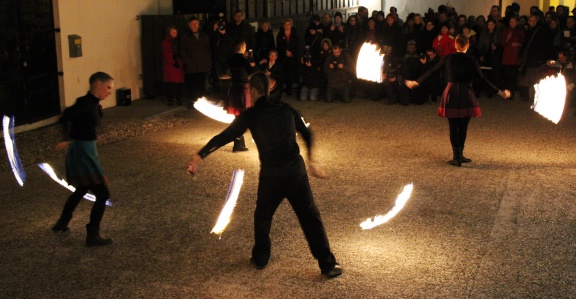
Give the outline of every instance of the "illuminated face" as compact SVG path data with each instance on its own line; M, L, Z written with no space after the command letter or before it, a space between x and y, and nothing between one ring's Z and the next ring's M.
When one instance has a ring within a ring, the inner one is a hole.
M325 41L322 45L324 51L328 51L330 48L330 44L326 42Z
M335 23L336 23L340 24L342 21L342 17L339 16L335 16L334 19Z
M352 16L349 20L350 25L354 26L357 22L357 19L353 17Z
M458 24L460 25L464 25L466 22L466 18L462 17L461 16L458 20Z
M436 57L437 54L433 52L429 51L427 51L427 54L431 61L432 60Z
M466 36L468 36L470 33L470 29L465 27L462 29L462 33Z
M266 22L262 24L262 29L265 33L266 32L270 29L270 27L269 23Z
M390 16L391 17L387 17L386 20L387 24L390 25L394 24L395 23L395 19L394 18Z
M275 62L278 56L279 55L275 52L270 52L268 58L269 56L269 62Z
M488 22L487 27L490 32L492 32L495 28L495 23L493 22Z
M197 20L192 20L189 24L189 26L192 32L197 33L199 29L199 21Z
M286 21L283 26L285 31L291 31L292 26L292 22L288 21Z
M368 24L368 26L370 30L374 30L375 28L375 21L372 19L371 19Z
M96 81L92 90L93 95L101 101L107 98L112 92L112 90L114 86L114 81L112 80L105 81L107 82Z
M332 52L335 57L339 57L342 51L343 50L339 47L333 47Z
M441 28L441 32L443 35L448 34L449 30L448 27L444 26Z
M238 12L234 14L234 21L238 24L240 24L243 20L243 18L244 16L242 12Z
M434 26L435 25L431 22L429 20L426 24L426 30L430 31L433 30Z
M512 17L509 21L509 27L513 29L516 28L517 24L517 20L513 18Z
M422 23L422 19L421 16L417 15L415 17L414 15L413 21L414 19L414 24L416 24L417 25Z
M534 28L536 25L537 21L535 16L531 15L528 20L528 23L530 27Z
M324 14L322 18L322 22L325 24L329 24L331 20L329 19L331 18L329 14Z
M172 38L176 38L177 36L177 30L175 28L171 28L169 32L169 34Z

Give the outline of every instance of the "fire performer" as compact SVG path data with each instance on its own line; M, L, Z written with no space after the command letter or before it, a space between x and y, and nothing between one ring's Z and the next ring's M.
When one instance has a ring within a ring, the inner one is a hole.
M66 156L66 174L68 183L76 188L75 192L69 197L65 204L60 218L52 228L53 232L67 232L69 223L72 218L72 214L80 201L89 190L93 192L96 198L91 211L90 221L86 226L87 233L86 246L90 247L108 245L112 243L111 239L103 238L99 235L100 223L105 210L106 202L109 197L108 182L102 170L96 147L97 133L96 129L103 114L99 102L105 99L111 94L114 83L112 76L102 72L96 72L89 78L90 90L86 95L77 99L74 105L64 110L60 122L63 126L64 132L68 140L60 142L55 146L57 150L68 148Z
M470 163L471 159L465 158L463 155L464 145L466 140L468 125L471 117L477 117L481 116L480 106L471 83L475 80L484 80L489 87L496 92L503 98L508 98L510 94L509 90L501 91L484 77L478 63L473 57L466 54L470 42L466 36L460 35L455 40L455 44L457 53L446 55L442 59L435 67L424 74L416 81L406 81L406 85L410 88L417 87L437 72L444 68L446 68L448 83L443 93L441 102L437 112L439 116L448 118L450 133L450 139L453 150L453 159L448 162L451 165L460 167L462 163Z
M252 75L249 82L251 96L255 100L255 105L237 116L230 126L209 141L198 153L193 155L187 169L188 174L194 175L197 171L199 161L224 145L232 141L249 129L257 146L261 163L258 191L254 221L255 244L252 250L251 262L258 270L267 267L271 252L270 233L273 215L285 196L292 206L298 218L313 255L317 260L322 274L329 278L340 276L343 271L331 251L325 230L318 210L314 202L304 162L296 140L296 130L303 137L308 149L309 170L314 177L324 177L323 171L312 163L312 136L299 114L290 106L284 103L268 100L269 82L266 74L259 72Z
M229 89L227 101L224 108L227 110L228 114L238 115L248 108L252 106L251 98L248 86L249 75L257 70L255 62L248 60L245 55L246 51L246 42L243 40L238 40L234 42L233 47L235 54L228 59L226 63L231 73L231 85ZM237 152L248 151L245 145L244 137L242 135L234 140L233 153Z

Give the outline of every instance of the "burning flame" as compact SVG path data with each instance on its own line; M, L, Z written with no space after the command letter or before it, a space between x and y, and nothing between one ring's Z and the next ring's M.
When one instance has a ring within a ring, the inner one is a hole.
M26 175L23 168L21 161L18 154L15 140L14 135L14 117L11 118L5 115L4 114L3 121L3 125L4 141L8 157L12 170L17 181L20 186L23 186L24 182L26 179Z
M562 116L566 99L566 84L564 76L561 73L556 76L549 76L543 79L538 83L534 85L535 91L534 104L531 108L535 111L556 124L559 122Z
M55 181L62 186L73 192L76 190L74 186L69 185L64 179L59 179L50 165L46 163L41 163L37 165ZM84 197L86 199L94 202L96 200L94 195L90 194L85 194ZM107 206L112 206L112 202L109 198L106 203Z
M225 123L230 124L234 120L235 116L227 113L222 105L219 105L208 100L204 97L197 100L194 104L194 106L198 111L207 116L215 120Z
M237 201L240 190L243 183L244 175L244 169L236 169L233 173L232 178L225 201L224 205L221 211L216 223L211 232L212 233L221 235L224 230L229 223L232 214Z
M371 229L382 224L387 222L398 214L403 208L410 197L412 193L413 189L413 183L409 183L411 184L405 185L401 193L397 196L394 207L384 216L380 215L374 216L373 220L369 218L365 221L360 224L363 230Z
M356 70L358 79L362 79L378 83L382 83L382 71L384 63L383 56L384 58L384 54L380 54L380 52L377 45L369 43L365 43L360 50L357 61L357 68Z

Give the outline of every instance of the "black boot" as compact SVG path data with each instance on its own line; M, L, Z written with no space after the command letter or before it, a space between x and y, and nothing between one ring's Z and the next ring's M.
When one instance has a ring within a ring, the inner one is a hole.
M246 148L245 143L244 137L242 136L240 137L235 139L234 141L233 152L239 152L248 151L248 148Z
M453 147L453 159L447 162L449 163L449 164L454 166L461 167L462 161L462 148L460 147Z
M462 163L471 163L472 161L472 160L463 156L464 145L463 147L462 145Z
M68 224L70 220L63 220L61 217L52 228L51 228L53 232L58 233L65 233L69 231L69 229Z
M99 234L99 227L94 227L89 224L87 225L86 226L87 233L86 242L86 246L89 247L100 246L104 246L112 244L112 239L106 238L102 238Z

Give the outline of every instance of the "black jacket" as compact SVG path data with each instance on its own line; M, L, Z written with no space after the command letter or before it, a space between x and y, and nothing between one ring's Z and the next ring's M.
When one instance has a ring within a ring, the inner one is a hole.
M97 136L97 127L100 123L101 118L103 115L102 108L99 103L99 99L95 97L92 93L88 92L86 95L77 99L75 104L65 109L59 121L62 126L64 137L65 139L82 140L89 141L96 140Z

